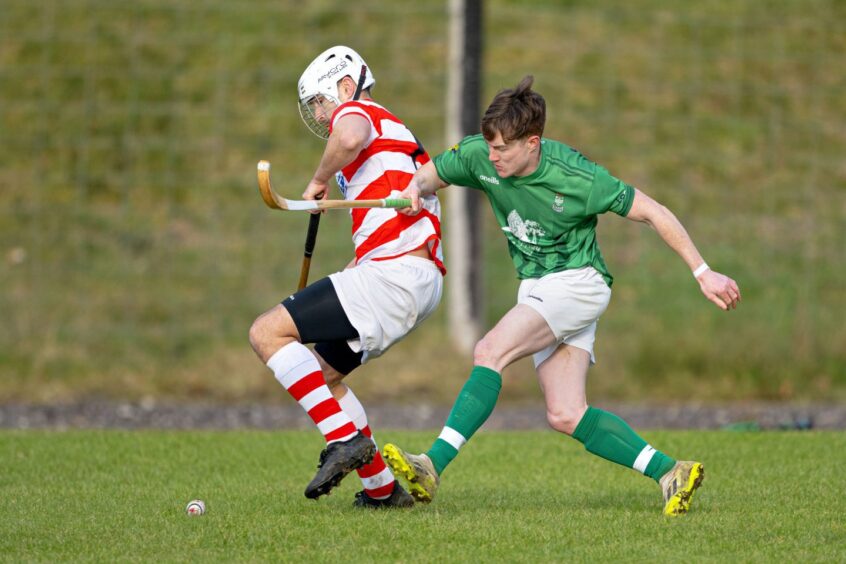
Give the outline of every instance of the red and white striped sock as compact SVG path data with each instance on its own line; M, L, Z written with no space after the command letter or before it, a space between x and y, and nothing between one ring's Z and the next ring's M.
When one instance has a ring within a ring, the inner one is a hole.
M374 499L384 499L390 496L394 488L395 478L392 472L385 463L380 453L377 445L376 453L371 463L361 467L357 471L367 495ZM370 438L376 444L368 424L365 409L349 387L346 394L339 400L339 404L344 411L352 420L357 428L366 436Z
M317 426L328 444L353 438L357 431L356 426L334 398L325 382L323 373L316 358L304 345L295 341L281 348L268 360L267 365L274 373L275 377L307 413Z

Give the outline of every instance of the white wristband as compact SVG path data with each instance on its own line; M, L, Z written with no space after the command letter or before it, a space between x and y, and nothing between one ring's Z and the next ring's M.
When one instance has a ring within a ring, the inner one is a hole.
M697 278L706 271L710 269L710 267L706 264L708 263L703 262L702 264L693 271L693 274L694 278Z

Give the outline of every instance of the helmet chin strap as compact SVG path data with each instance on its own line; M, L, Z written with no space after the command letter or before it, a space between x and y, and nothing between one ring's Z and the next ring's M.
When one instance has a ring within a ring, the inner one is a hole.
M348 101L355 101L359 100L361 95L363 92L363 85L366 80L366 73L367 67L362 64L362 70L358 82L355 87L352 97L346 98L346 100L338 100L339 104ZM352 81L352 77L348 75L339 82L342 86L338 88L339 97L340 99L342 92L345 96L349 91L345 79L349 77Z
M367 65L362 64L360 75L354 94L352 99L355 101L359 99L363 88L364 83L366 79Z

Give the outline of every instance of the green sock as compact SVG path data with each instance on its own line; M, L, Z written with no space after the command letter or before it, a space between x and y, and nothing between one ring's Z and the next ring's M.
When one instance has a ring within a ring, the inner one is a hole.
M586 451L618 464L635 469L657 481L675 465L675 460L650 446L624 421L612 413L588 406L587 411L577 426L572 436L585 445Z
M439 475L457 455L459 450L485 422L492 412L497 401L502 383L501 375L494 370L481 366L474 366L468 379L459 394L441 433L427 453Z

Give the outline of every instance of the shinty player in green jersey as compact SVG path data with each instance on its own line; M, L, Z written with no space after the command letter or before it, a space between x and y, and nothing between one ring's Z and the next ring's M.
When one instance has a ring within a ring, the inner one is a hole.
M585 388L589 366L594 362L593 350L596 322L609 303L612 279L598 248L595 231L598 215L610 211L633 221L647 224L687 263L704 296L724 311L734 309L742 297L735 281L709 268L674 213L642 192L611 176L608 171L564 144L542 137L546 111L543 97L531 89L533 78L527 75L516 88L503 90L497 94L481 119L482 134L468 137L418 170L401 197L410 198L413 205L402 212L413 215L420 210L419 199L451 184L483 190L508 241L509 250L521 283L517 304L475 345L474 366L451 411L442 432L427 452L416 456L386 443L383 454L395 473L408 480L412 495L420 502L432 501L444 470L492 412L500 392L502 369L519 359L532 354L545 402L549 426L582 442L588 452L640 472L656 481L664 494L664 514L685 514L705 474L701 461L679 461L652 447L618 416L587 404Z

